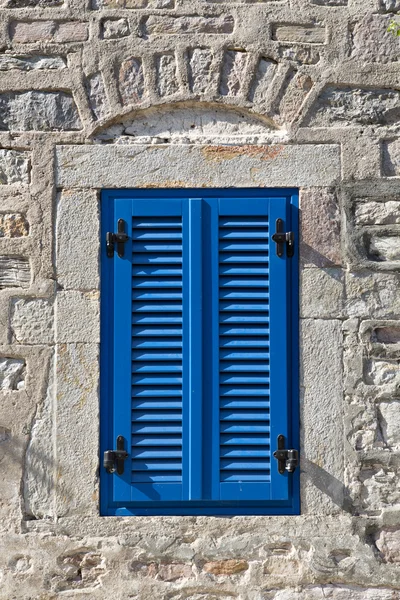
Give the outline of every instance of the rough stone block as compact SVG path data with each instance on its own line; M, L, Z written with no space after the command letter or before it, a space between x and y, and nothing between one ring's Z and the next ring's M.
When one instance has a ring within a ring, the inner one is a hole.
M102 35L104 39L116 39L128 36L130 33L129 23L127 19L123 18L119 19L107 19L102 22Z
M382 141L382 169L383 175L390 177L400 177L400 140L396 139L395 140Z
M178 76L176 59L174 54L164 54L157 57L157 90L160 96L163 97L172 95L178 92L179 90Z
M398 12L400 9L400 0L380 0L380 7L382 11L389 12Z
M300 217L301 223L301 241L300 254L302 263L311 266L325 267L342 264L341 249L341 219L338 198L334 190L321 188L309 188L301 191L300 199L301 205Z
M280 58L294 62L298 64L299 66L304 65L311 65L318 64L320 60L321 56L320 51L314 46L294 45L286 45L280 44L277 50L278 54Z
M392 468L366 465L360 472L358 478L361 483L359 490L360 498L360 507L368 514L380 514L383 509L400 503L400 482L397 471Z
M227 560L223 560L210 562L205 563L203 567L204 571L211 574L216 575L232 575L242 573L248 570L249 566L248 561L240 560L231 559Z
M97 73L87 78L87 87L89 102L89 104L95 119L97 120L105 117L109 110L109 106L106 94L103 77L101 73Z
M301 317L306 318L331 318L335 319L343 315L344 291L344 277L341 269L304 269L301 274Z
M279 41L296 43L325 44L326 32L325 27L313 25L292 25L288 24L286 25L279 25L273 26L272 34L274 40Z
M66 58L59 56L36 56L22 55L0 54L0 71L18 70L22 71L41 70L59 70L67 68Z
M369 385L381 386L390 384L395 390L400 388L400 366L397 361L392 361L376 359L372 359L365 362L365 383Z
M0 390L23 390L25 386L26 364L24 359L10 358L6 358L0 357Z
M82 127L77 108L71 94L64 92L50 92L31 91L0 94L0 131L59 131L78 130Z
M220 88L220 93L224 96L237 96L241 89L246 68L248 59L248 55L245 51L227 50L225 53L223 61Z
M209 34L228 34L233 32L234 28L234 18L229 15L218 17L195 17L185 16L179 17L159 16L153 15L145 18L142 24L143 34L147 36L154 35L183 35L200 33Z
M400 224L400 200L389 200L379 201L363 199L357 199L354 208L354 220L356 225L377 225Z
M277 63L270 59L261 57L259 60L252 85L250 90L249 99L252 102L256 104L262 104L267 100L271 85L277 69Z
M21 299L14 299L12 303L11 314L11 332L13 340L19 343L28 344L50 344L54 342L53 320L53 306L52 302L46 299L30 298L23 298Z
M142 61L140 59L132 57L126 60L121 64L119 72L119 89L123 105L140 103L145 93L144 77Z
M391 33L387 31L391 18L385 15L367 15L356 25L353 35L353 44L352 57L364 62L371 62L388 63L400 60L400 49L398 39Z
M96 193L78 190L73 192L66 190L61 195L58 202L56 226L57 238L57 253L56 266L58 282L65 289L93 290L99 287L99 254L100 246L98 198Z
M275 121L282 126L288 126L298 115L302 106L313 86L313 81L308 75L301 73L292 73L289 79L289 83L278 108L278 113L275 118Z
M195 48L189 52L189 59L188 63L189 67L189 79L191 91L196 94L200 94L207 93L210 89L212 78L212 73L211 69L213 60L213 54L211 48L203 49L205 48Z
M317 99L303 125L319 127L324 126L344 126L359 125L363 126L370 125L391 125L397 123L400 119L400 92L395 89L381 89L357 87L338 87L328 86Z
M381 433L383 445L392 449L400 449L400 400L395 400L393 401L383 402L379 403L378 410L379 430ZM399 554L398 560L400 563L400 552Z
M29 184L30 180L30 163L29 154L22 152L11 150L0 149L0 184L10 185L19 184Z
M68 291L57 293L56 330L56 341L59 343L100 343L99 325L100 321L99 310L99 291L86 292L76 291Z
M382 529L374 535L374 542L379 551L381 557L385 563L393 563L397 564L400 563L400 529L394 528L392 529Z
M86 23L75 21L66 22L58 21L13 21L10 26L10 35L14 43L24 43L47 42L59 43L74 42L82 42L88 40L88 27Z
M368 257L372 260L380 262L395 261L400 261L400 235L393 234L391 235L378 234L369 236L368 235L366 241Z
M346 295L345 308L349 317L356 317L397 319L400 315L400 296L398 292L400 284L399 275L394 273L348 273L346 276Z
M302 497L303 511L314 514L332 514L342 508L344 491L343 474L343 403L342 388L336 384L343 379L342 362L342 345L341 322L337 320L321 320L307 319L301 321L301 339L300 343L302 372L301 379L302 398L301 403L301 420L303 424L302 446L302 479L303 493ZM329 414L329 419L320 418L324 414Z
M0 289L9 288L28 288L31 280L31 270L28 258L17 256L0 256Z
M0 213L0 238L14 238L25 237L29 235L29 225L27 221L25 216L19 213Z

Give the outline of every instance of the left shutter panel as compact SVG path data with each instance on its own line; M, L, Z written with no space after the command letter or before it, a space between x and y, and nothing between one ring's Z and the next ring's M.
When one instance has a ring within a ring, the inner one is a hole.
M115 422L119 421L126 432L129 427L128 458L123 478L130 488L130 497L125 499L133 501L182 501L182 280L182 204L181 200L132 200L131 207L130 229L132 241L130 254L125 261L116 261L116 280L118 265L125 280L129 276L130 294L130 349L130 386L124 391L125 397L120 406L129 405L129 411L116 411ZM118 348L118 336L117 331L115 353L126 364L126 358ZM115 397L114 404L118 404L120 399ZM129 269L123 263L128 261L130 265ZM121 336L127 335L121 329ZM117 323L122 319L117 317Z

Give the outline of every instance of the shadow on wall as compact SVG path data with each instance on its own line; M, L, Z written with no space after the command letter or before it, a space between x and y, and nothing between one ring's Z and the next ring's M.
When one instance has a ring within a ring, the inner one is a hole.
M311 483L323 493L329 497L340 509L350 514L355 514L355 509L350 497L348 488L339 480L317 465L306 458L302 457L301 462L302 473L306 474Z

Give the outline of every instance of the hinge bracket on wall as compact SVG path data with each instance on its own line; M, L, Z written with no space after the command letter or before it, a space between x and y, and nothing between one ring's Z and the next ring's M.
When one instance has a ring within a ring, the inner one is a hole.
M272 239L276 244L276 252L278 257L283 257L285 244L286 244L286 249L287 257L289 258L293 257L294 253L294 231L284 232L284 221L280 218L276 220L276 233L272 235Z
M106 237L106 245L107 257L113 258L114 254L115 244L117 245L117 253L119 257L124 257L124 245L129 239L125 229L125 222L123 219L119 219L117 224L118 232L116 233L111 232L107 232Z
M112 474L116 472L118 475L122 475L124 472L124 461L127 459L128 455L127 451L125 449L125 441L123 436L118 436L116 442L117 450L108 450L104 452L103 465L108 474Z
M285 438L283 435L279 435L277 439L277 450L272 454L277 459L278 463L278 473L283 474L286 472L293 473L299 464L299 455L298 450L292 449L285 449Z

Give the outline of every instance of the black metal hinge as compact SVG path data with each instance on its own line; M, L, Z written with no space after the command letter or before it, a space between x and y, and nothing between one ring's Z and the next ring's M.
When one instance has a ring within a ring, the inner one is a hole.
M277 449L272 455L277 459L278 463L278 473L283 474L286 472L293 473L299 464L299 455L298 450L294 449L285 449L285 438L283 435L279 435L277 439Z
M294 253L294 246L295 240L293 231L284 232L284 221L280 218L276 220L276 233L272 235L272 239L276 244L276 252L278 257L283 257L285 245L286 245L286 253L288 258L293 257Z
M115 243L117 246L117 253L119 257L124 257L124 245L129 239L125 229L125 222L123 219L119 219L117 224L118 232L116 233L111 232L107 232L106 237L106 243L107 257L112 258L114 255Z
M103 465L108 474L112 474L116 472L118 475L122 475L124 472L124 461L127 459L128 455L127 451L125 449L125 441L123 436L118 436L116 442L117 450L109 450L104 452Z

